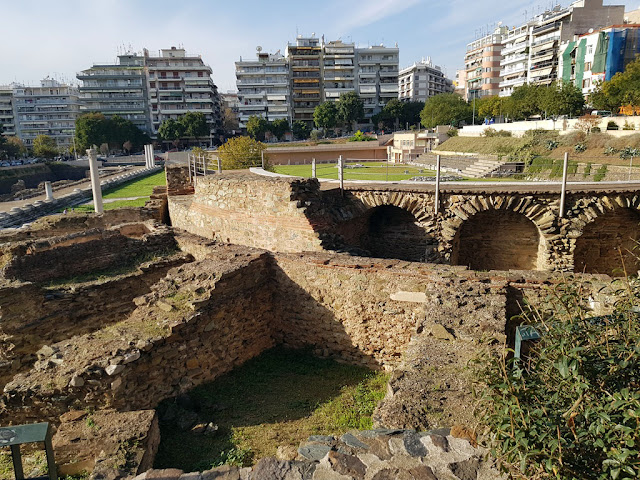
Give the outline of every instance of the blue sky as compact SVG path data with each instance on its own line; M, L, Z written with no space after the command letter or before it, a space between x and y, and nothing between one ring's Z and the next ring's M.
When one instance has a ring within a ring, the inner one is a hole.
M486 29L500 21L509 26L524 22L525 12L529 15L553 4L558 0L413 0L324 0L318 1L266 0L61 0L56 2L39 0L0 0L4 46L0 62L0 85L15 81L34 84L47 75L75 81L75 73L92 65L115 60L119 48L140 51L144 46L153 53L162 48L182 45L189 53L200 54L213 69L213 77L220 91L235 90L234 62L241 57L253 58L258 44L266 51L285 50L287 42L293 42L297 34L324 36L326 40L354 41L361 46L383 43L388 46L399 45L401 68L428 56L452 78L462 65L465 48L481 28ZM640 0L615 1L605 0L604 4L624 4L629 11L640 7Z

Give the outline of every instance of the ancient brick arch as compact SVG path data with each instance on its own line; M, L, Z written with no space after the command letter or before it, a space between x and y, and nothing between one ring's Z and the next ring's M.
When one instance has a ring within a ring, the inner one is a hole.
M431 251L435 250L438 243L433 234L434 221L427 205L432 204L428 196L406 192L384 192L368 191L356 193L354 197L358 204L358 218L351 221L348 230L343 232L349 244L362 248L372 256L382 258L395 258L412 261L424 261L431 257Z
M574 272L598 273L618 276L626 274L636 274L640 266L638 243L640 236L640 199L639 195L627 196L619 195L614 197L606 196L580 200L575 211L579 212L573 220L573 227L572 235L574 240L572 252Z
M550 269L549 261L551 245L550 237L557 229L555 216L552 210L552 203L535 202L529 197L506 195L473 195L465 196L453 195L448 198L443 220L440 226L442 248L446 249L450 263L456 265L466 265L473 269L485 270L492 269L523 269L546 270Z

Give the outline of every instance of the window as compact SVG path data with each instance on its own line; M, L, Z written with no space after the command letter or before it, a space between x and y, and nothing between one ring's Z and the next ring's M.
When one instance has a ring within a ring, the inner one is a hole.
M585 71L591 71L592 65L592 63L590 62L586 62L585 65Z
M590 86L590 79L584 79L582 83L582 88L589 88Z
M587 53L590 54L594 53L593 52L593 45L588 45L587 49Z

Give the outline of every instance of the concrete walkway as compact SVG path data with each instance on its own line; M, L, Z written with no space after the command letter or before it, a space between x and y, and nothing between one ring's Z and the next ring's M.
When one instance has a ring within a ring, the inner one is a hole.
M0 212L8 212L15 207L22 207L28 204L32 204L39 200L44 201L47 196L43 193L37 196L28 198L23 200L17 200L6 202L0 202ZM54 198L57 198L66 194L70 194L76 189L82 189L90 187L91 183L89 179L87 180L75 185L58 189L53 192ZM119 172L100 177L100 180L103 181L112 177L118 176L123 174L123 172ZM144 169L144 167L134 167L125 171L127 172L131 172Z

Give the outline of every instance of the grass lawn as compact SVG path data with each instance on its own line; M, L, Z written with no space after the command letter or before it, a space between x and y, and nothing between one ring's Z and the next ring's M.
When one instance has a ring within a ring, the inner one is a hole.
M152 175L143 178L130 181L120 186L108 189L103 192L103 199L107 200L112 199L124 199L112 202L104 203L104 210L110 210L123 207L142 207L149 198L152 193L155 186L159 186L166 185L166 178L163 170ZM94 212L93 202L89 203L75 207L74 210L80 212ZM134 199L130 199L130 197L141 197Z
M385 162L363 162L364 168L344 168L344 180L385 180L394 181L407 180L416 176L435 176L435 172L431 170L422 169L413 166L388 164ZM293 175L307 178L311 177L312 169L310 164L306 165L277 165L273 166L273 171L280 174ZM336 164L317 164L317 178L338 179L338 170Z
M333 361L319 359L305 352L277 348L267 352L211 383L196 388L189 393L201 421L216 423L220 429L212 436L198 435L179 429L167 414L167 410L182 411L173 399L166 401L159 407L162 440L154 468L178 468L188 471L204 470L221 464L250 465L262 457L275 454L278 446L285 445L296 447L311 434L340 434L352 429L367 429L372 427L371 415L378 402L385 396L387 376L380 372L373 372L365 368L341 364Z

